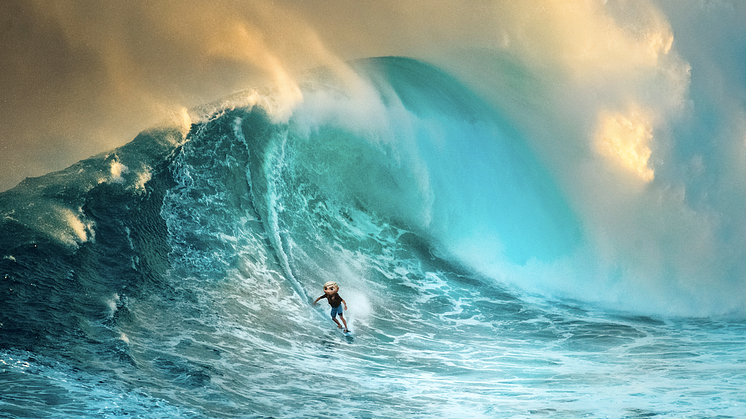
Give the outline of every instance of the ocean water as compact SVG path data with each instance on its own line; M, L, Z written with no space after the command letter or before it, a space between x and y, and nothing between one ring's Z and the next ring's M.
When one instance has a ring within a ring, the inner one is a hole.
M354 81L324 70L311 74L302 88L304 100L289 115L279 116L269 95L250 92L197 111L186 133L169 126L146 131L121 148L82 161L62 171L27 180L0 195L0 416L12 418L278 418L282 417L417 418L510 418L533 417L570 418L737 418L746 416L746 323L741 315L675 316L523 287L510 279L515 270L488 271L459 256L470 249L499 254L504 267L562 260L578 253L585 241L583 223L547 168L523 141L521 130L445 72L424 62L394 57L359 61ZM329 318L327 304L312 305L327 280L339 282L353 336L341 335Z

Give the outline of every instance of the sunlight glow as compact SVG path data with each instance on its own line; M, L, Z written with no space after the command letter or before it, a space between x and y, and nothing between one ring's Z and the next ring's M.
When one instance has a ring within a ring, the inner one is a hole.
M652 152L648 145L653 137L651 122L641 110L633 108L626 114L602 111L599 116L599 122L595 137L596 148L599 153L615 161L644 181L649 182L654 179L654 170L649 167L648 162Z

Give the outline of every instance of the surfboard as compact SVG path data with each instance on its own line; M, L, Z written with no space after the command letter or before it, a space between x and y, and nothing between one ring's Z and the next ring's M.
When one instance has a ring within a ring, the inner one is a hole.
M345 330L339 329L345 338L346 341L352 343L350 342L354 342L355 338L355 337L351 330L346 331L348 332L343 331Z

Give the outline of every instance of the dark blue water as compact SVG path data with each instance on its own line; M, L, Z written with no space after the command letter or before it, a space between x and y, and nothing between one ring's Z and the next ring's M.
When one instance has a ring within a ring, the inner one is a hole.
M407 58L365 60L354 65L362 84L351 86L329 73L312 73L303 88L304 99L287 119L276 115L267 99L251 94L244 103L212 107L196 118L186 134L171 126L146 131L124 147L80 162L63 171L28 180L0 195L0 416L14 418L74 417L211 418L314 417L630 417L743 417L746 413L746 324L737 316L660 316L657 310L627 310L593 301L522 288L512 278L516 268L556 263L579 253L585 241L582 222L548 170L525 144L520 129L441 70ZM328 307L311 305L328 279L339 282L354 336L342 336L328 317ZM461 256L470 249L497 255L505 271L485 271Z

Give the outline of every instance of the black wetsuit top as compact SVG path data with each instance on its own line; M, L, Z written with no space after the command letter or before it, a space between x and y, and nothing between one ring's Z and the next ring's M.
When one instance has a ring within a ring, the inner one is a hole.
M337 293L334 294L330 296L326 294L323 295L328 301L331 306L331 307L335 308L339 306L342 302L342 297Z

